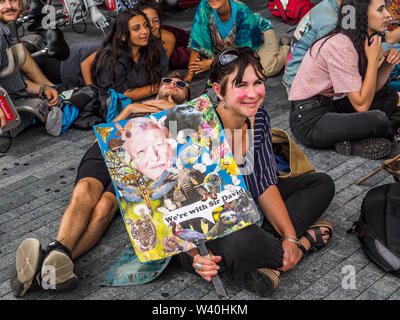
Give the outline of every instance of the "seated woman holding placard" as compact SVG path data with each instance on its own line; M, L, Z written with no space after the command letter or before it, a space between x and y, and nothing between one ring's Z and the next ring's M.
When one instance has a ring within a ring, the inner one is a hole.
M227 273L233 280L244 288L261 296L268 296L279 284L279 271L287 271L295 267L302 257L324 246L333 235L333 227L328 221L317 221L330 203L334 195L334 183L326 173L309 173L290 178L278 180L278 171L272 148L271 131L268 114L262 106L265 95L263 68L256 52L249 48L231 48L217 54L211 65L209 78L219 101L216 109L226 135L235 138L233 130L242 130L241 141L232 139L231 148L250 192L265 217L258 223L224 237L206 242L211 254L212 260L199 255L196 248L189 252L190 256L182 253L176 257L185 269L195 271L207 281L211 281L211 277L220 272Z

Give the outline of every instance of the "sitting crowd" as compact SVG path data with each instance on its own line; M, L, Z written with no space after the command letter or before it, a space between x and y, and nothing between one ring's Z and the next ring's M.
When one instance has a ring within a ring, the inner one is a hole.
M313 148L335 148L338 153L376 159L386 157L391 151L393 142L400 141L400 121L399 96L395 89L385 86L392 70L400 61L400 53L393 46L383 52L381 40L391 16L383 0L322 0L298 24L292 43L285 35L279 41L270 22L238 0L202 0L197 9L190 34L176 28L161 25L160 11L155 1L138 1L136 8L119 13L110 32L104 41L82 44L72 48L69 58L54 66L55 74L45 75L28 53L21 71L0 80L0 85L6 89L15 104L34 94L42 96L35 102L51 107L58 104L60 97L55 85L61 83L72 89L91 85L112 90L130 99L130 103L115 117L114 121L165 110L190 100L190 82L200 73L208 71L208 79L216 96L215 111L225 132L242 131L242 142L230 146L240 169L244 163L253 163L252 171L241 171L247 187L263 215L257 223L221 238L206 243L211 255L205 258L195 249L174 256L172 261L187 271L196 273L208 282L219 273L224 274L243 288L265 298L278 287L280 274L293 268L307 255L325 246L333 235L332 223L320 219L334 197L335 185L330 176L322 172L307 172L286 178L281 177L273 148L270 119L267 111L263 106L266 96L264 79L278 74L284 69L283 83L287 90L291 106L289 120L291 131L301 144ZM30 291L42 289L50 266L56 270L54 290L59 292L75 288L78 283L74 261L94 247L103 235L119 208L115 191L98 143L94 141L79 164L75 185L69 203L62 216L55 241L43 249L38 239L25 239L18 248L10 282L14 295L20 297ZM16 19L21 8L21 0L6 0L0 4L0 38L1 48L0 69L4 64L6 47L10 46L7 23ZM352 5L357 13L352 29L343 24L346 17L342 7ZM12 132L13 137L31 123L33 115L21 113L22 124ZM185 75L169 69L188 69ZM0 109L0 128L6 124ZM386 40L391 43L395 30Z

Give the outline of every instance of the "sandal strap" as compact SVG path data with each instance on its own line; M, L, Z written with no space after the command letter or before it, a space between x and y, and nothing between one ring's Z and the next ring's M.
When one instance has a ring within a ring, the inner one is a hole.
M323 239L322 238L321 227L317 226L313 228L313 230L315 234L315 239L316 237L315 243L314 245L318 247L319 246L324 245Z
M308 253L304 246L302 245L301 244L298 248L302 251L303 255L303 257L307 255Z
M310 245L310 249L309 250L316 246L316 242L312 236L307 232L302 236L305 238L309 241Z

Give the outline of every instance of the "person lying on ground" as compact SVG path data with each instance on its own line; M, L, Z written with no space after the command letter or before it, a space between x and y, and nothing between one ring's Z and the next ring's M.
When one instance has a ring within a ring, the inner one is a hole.
M111 222L119 207L112 182L98 143L95 141L86 153L79 164L75 186L72 192L70 201L62 216L55 242L48 244L46 251L43 250L39 241L33 238L25 239L18 248L16 255L16 264L13 268L10 282L13 293L16 297L23 296L27 291L42 289L42 279L46 278L48 270L54 267L55 273L55 291L61 291L71 289L78 285L78 279L74 269L74 260L91 250L98 242ZM128 106L123 111L115 120L123 120L128 118L131 114L161 111L165 109L187 101L190 95L189 86L182 80L183 76L177 73L171 73L169 77L163 79L159 86L158 95L154 102L148 101L144 104L135 103ZM26 268L29 264L33 269Z

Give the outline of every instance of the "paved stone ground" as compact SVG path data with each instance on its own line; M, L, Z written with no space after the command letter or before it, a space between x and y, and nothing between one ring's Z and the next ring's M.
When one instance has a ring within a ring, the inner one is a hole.
M22 240L29 237L38 238L44 246L55 238L61 215L67 205L72 191L78 164L93 138L93 132L72 130L59 137L48 136L44 128L37 126L27 130L14 140L11 150L6 154L0 154L0 299L14 299L9 283L9 271L14 262L17 248ZM382 172L360 185L355 185L356 181L379 166L382 161L371 161L356 157L339 156L332 150L315 150L302 147L317 170L327 172L335 180L336 196L323 217L331 221L335 228L334 237L325 248L302 260L295 269L281 275L279 288L267 299L294 299L299 300L322 299L332 300L337 299L385 299L400 300L400 279L379 270L364 254L356 237L346 233L358 216L363 197L370 188L385 183L393 182L392 178ZM22 299L130 299L163 300L170 299L203 300L216 299L212 285L195 276L169 266L157 279L147 285L124 287L100 287L106 273L130 242L120 215L116 215L111 225L98 245L89 253L76 261L76 271L81 280L79 288L64 294L54 294L44 291L25 295ZM289 105L280 75L267 80L267 93L264 106L270 114L273 127L290 131L288 121ZM292 32L293 26L285 25L269 13L264 0L244 1L254 10L271 19L278 36ZM166 23L190 30L195 8L167 13ZM67 40L72 44L89 39L102 39L102 34L90 25L87 34L75 34L69 26L65 28ZM232 299L260 299L256 296L229 283L225 284ZM353 266L356 271L355 287L343 290L342 283L345 275L350 274L344 266ZM193 97L199 94L206 78L204 74L193 83ZM396 145L390 157L399 153L400 145Z

